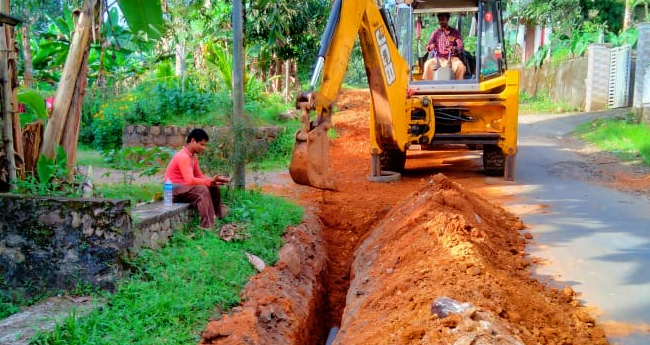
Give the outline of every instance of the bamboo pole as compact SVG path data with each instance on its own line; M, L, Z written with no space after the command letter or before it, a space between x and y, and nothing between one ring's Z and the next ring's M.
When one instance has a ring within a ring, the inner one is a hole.
M46 126L41 153L49 158L53 158L55 154L54 146L62 143L62 138L72 105L73 96L76 89L75 85L82 70L82 65L84 62L85 53L90 41L93 21L97 19L98 0L86 0L77 21L61 78L56 93L52 111L52 115ZM77 122L72 119L72 123Z
M13 26L5 25L7 48L8 46L7 59L8 77L10 82L11 100L10 102L12 111L12 128L14 151L15 153L20 159L14 162L16 170L17 178L24 179L25 175L24 162L24 150L22 138L20 115L18 112L18 101L17 96L19 84L17 68L18 52L17 42L15 40L15 29ZM4 8L10 9L10 0L4 0Z
M13 114L11 80L8 71L8 67L9 49L7 35L11 32L8 32L9 25L4 25L0 31L0 78L2 90L0 104L0 112L2 117L3 139L4 148L7 162L8 182L11 190L13 187L13 183L17 178L14 146L13 125ZM0 12L9 13L8 1L0 1Z

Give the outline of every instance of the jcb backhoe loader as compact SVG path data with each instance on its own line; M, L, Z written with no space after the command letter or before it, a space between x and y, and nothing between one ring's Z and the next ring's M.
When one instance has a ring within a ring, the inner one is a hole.
M370 91L370 179L380 181L404 171L408 149L436 150L442 147L457 146L483 151L483 164L485 174L513 180L517 147L519 73L515 70L508 70L505 58L501 0L405 0L401 3L379 4L372 0L335 0L323 37L308 91L299 95L297 104L302 110L301 118L302 126L298 132L290 166L290 174L296 183L327 189L335 189L335 184L328 171L328 143L327 131L331 126L332 106L340 89L356 38L359 38ZM423 69L429 54L421 50L420 32L423 20L438 25L432 19L437 13L447 13L450 25L458 29L463 37L465 49L459 52L466 70L462 79L452 79L452 73L436 73L437 77L430 80L423 79ZM322 80L319 90L314 89L322 72Z

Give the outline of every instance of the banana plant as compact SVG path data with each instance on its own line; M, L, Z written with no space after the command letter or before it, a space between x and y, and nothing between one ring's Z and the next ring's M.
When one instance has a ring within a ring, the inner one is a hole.
M118 0L117 3L132 32L140 34L145 41L152 40L157 40L163 35L163 19L161 1L159 0Z
M28 89L18 92L17 96L18 102L24 104L28 107L30 111L29 113L36 115L37 118L43 121L47 120L47 112L45 104L45 100L36 90Z

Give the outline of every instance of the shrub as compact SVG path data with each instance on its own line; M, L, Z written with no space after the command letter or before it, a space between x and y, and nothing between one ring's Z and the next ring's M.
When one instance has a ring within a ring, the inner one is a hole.
M136 96L134 111L128 114L126 118L127 123L135 124L158 125L175 123L180 120L197 125L213 124L213 120L215 107L215 101L213 94L204 92L199 90L192 84L187 83L184 89L177 83L157 83L152 86L148 83L141 84L134 92Z
M125 122L125 114L130 114L133 110L132 96L128 95L124 95L108 100L99 107L99 111L94 114L90 126L92 134L84 133L84 138L90 134L92 137L92 147L99 150L115 149L122 146L122 135Z

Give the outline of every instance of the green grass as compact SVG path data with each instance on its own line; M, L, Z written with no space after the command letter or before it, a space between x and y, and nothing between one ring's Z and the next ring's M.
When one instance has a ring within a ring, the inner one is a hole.
M579 110L576 107L572 106L565 102L558 102L551 99L547 90L542 90L532 97L524 92L521 93L519 99L519 111L524 114L547 113L559 113Z
M130 184L121 183L119 184L98 184L94 186L95 191L95 195L112 199L131 199L131 205L135 205L144 202L152 202L156 193L160 194L162 191L162 185L158 183Z
M247 169L254 171L276 171L286 169L291 159L291 156L295 142L295 135L300 126L300 121L291 121L284 124L277 138L270 142L268 149L264 156L262 158L247 164Z
M650 126L636 123L629 118L627 119L618 118L616 119L600 119L590 122L581 124L575 131L579 136L585 140L594 144L601 149L615 154L622 159L626 161L631 161L640 160L646 166L650 166Z
M77 154L76 161L77 165L84 167L90 166L95 167L109 168L110 164L105 160L104 156L101 152L88 147L83 145L79 145L77 149Z
M244 285L255 272L246 257L245 252L257 255L268 264L274 264L277 260L279 249L283 243L282 236L287 226L298 224L302 216L302 209L284 200L252 191L235 191L224 196L231 209L231 214L226 220L245 224L250 237L243 241L226 243L214 232L197 230L195 224L176 232L167 246L157 251L143 250L133 262L135 273L121 283L114 294L106 295L107 303L103 308L75 321L74 314L59 322L53 332L40 334L32 340L34 344L196 344L200 339L200 333L215 314L239 303L239 294Z

